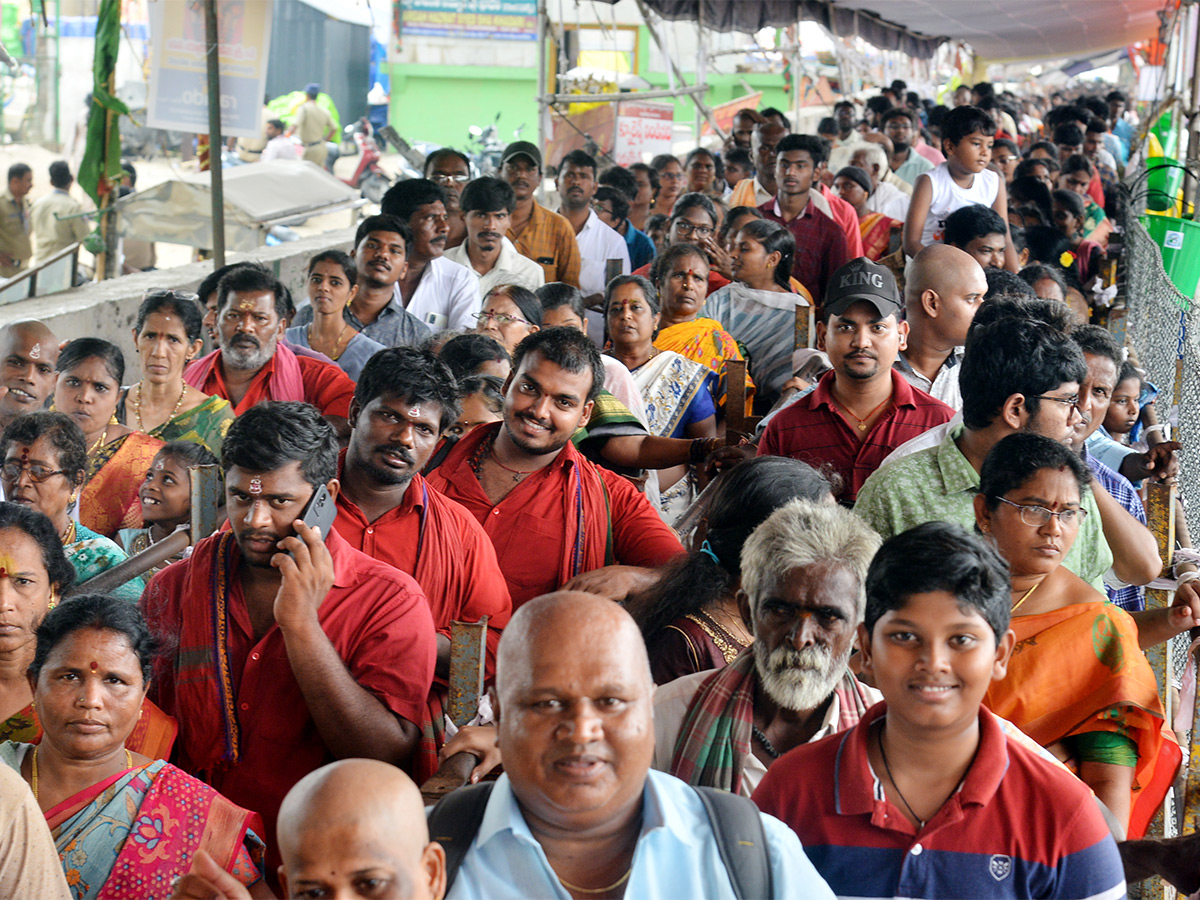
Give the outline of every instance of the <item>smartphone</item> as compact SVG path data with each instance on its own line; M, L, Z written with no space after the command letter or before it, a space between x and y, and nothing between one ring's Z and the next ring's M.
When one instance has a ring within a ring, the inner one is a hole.
M330 529L337 514L336 504L324 484L317 486L312 496L306 505L300 517L305 524L311 527L319 528L323 540L327 538Z

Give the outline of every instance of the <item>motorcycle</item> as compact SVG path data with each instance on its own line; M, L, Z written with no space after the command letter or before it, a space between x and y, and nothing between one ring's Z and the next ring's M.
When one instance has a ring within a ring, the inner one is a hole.
M358 151L359 160L355 171L351 177L341 179L347 184L361 191L362 196L372 203L379 204L393 181L379 164L381 153L377 144L371 134L371 127L367 119L364 117L344 128L344 137L352 140Z
M500 139L498 125L501 116L498 113L493 123L484 128L474 125L469 127L469 142L468 151L475 173L479 175L495 175L499 170L505 145ZM519 140L525 125L523 124L513 131L513 140Z

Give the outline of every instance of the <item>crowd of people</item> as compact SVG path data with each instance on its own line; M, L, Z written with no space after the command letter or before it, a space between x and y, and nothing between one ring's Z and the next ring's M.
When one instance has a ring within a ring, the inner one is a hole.
M1144 836L1182 761L1145 651L1200 624L1200 571L1184 558L1164 568L1142 503L1143 482L1176 478L1179 464L1142 371L1095 318L1113 298L1103 270L1133 132L1122 94L1024 101L980 83L938 107L895 83L864 106L843 99L814 134L798 134L779 110L741 110L725 145L621 168L574 149L555 164L557 212L536 199L547 173L537 145L509 144L497 175L473 178L468 157L448 147L429 155L424 178L398 182L358 228L350 252L331 247L308 260L305 304L259 263L228 264L189 291L147 291L134 325L136 372L109 335L62 341L41 321L10 322L0 334L0 762L0 889L6 896L232 898L257 897L1122 897L1128 872L1146 876ZM224 524L104 592L88 582L192 526L195 469L220 471ZM481 669L488 689L469 725L450 722L453 624L485 623ZM466 757L465 782L426 813L417 787ZM1146 609L1144 584L1174 578L1174 605ZM1200 889L1200 870L1167 873L1182 890ZM21 210L20 170L0 201Z

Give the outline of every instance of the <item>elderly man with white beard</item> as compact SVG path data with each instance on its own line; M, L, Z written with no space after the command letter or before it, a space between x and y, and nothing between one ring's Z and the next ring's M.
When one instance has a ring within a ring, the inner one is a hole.
M835 505L796 500L775 511L749 538L742 551L742 586L738 596L742 617L754 635L754 642L725 668L686 676L658 688L654 697L655 749L652 766L696 785L714 787L749 796L777 758L792 748L850 728L882 695L856 679L847 666L858 624L862 621L865 603L864 581L868 567L881 538L854 514Z

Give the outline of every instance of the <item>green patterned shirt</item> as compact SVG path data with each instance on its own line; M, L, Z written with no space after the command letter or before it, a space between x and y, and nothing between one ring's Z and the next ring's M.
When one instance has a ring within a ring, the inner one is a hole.
M961 424L953 428L939 445L919 451L880 468L869 476L858 493L854 509L885 539L928 521L942 520L957 523L972 531L975 524L974 501L980 482L979 474L958 448L956 440L965 430ZM1089 513L1080 525L1077 537L1063 564L1103 593L1102 575L1112 566L1113 556L1103 536L1100 515L1091 491L1086 490L1080 506Z

